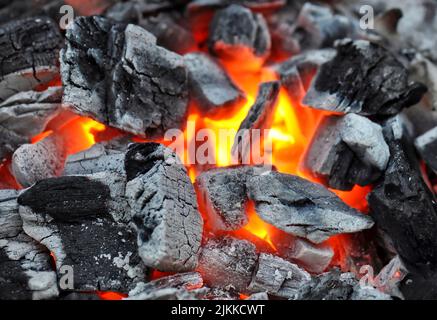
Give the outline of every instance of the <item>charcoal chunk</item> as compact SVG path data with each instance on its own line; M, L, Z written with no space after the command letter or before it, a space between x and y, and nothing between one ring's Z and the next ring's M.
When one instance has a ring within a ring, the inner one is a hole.
M138 26L115 23L105 17L79 17L66 33L67 48L61 51L61 65L62 79L65 86L64 91L63 103L79 114L92 117L98 121L139 136L152 138L161 137L167 129L182 128L186 117L188 101L188 88L187 72L182 57L156 45L156 37Z
M296 176L273 172L269 172L251 178L247 184L249 198L255 201L256 211L260 218L278 228L288 233L305 238L315 243L321 243L334 234L351 233L371 228L373 224L372 219L347 206L333 193L324 187Z
M246 54L253 57L265 57L269 55L271 47L271 39L267 25L265 20L261 14L253 14L250 10L239 5L230 5L229 7L220 10L215 14L210 26L209 45L210 52L220 57L230 57L237 60Z
M245 101L245 95L233 82L227 75L220 65L211 58L204 54L200 53L193 53L183 56L189 73L190 90L192 98L203 113L207 115L213 115L219 112L228 112L233 110L233 107L238 106Z
M22 227L22 221L18 212L18 206L17 202L18 192L14 190L0 190L0 300L50 299L57 297L58 293L56 273L51 268L49 252L46 249L24 233Z
M211 239L205 244L200 255L198 271L202 274L206 284L214 287L227 288L232 288L242 293L247 292L248 286L251 282L251 278L256 266L257 256L255 245L245 240L241 240L230 237L218 237L220 238Z
M378 227L382 229L390 238L400 258L410 273L426 278L432 278L437 270L437 236L435 232L437 225L437 208L435 198L423 180L418 164L413 152L409 150L410 142L407 134L398 116L387 121L384 128L384 133L390 149L391 157L383 179L378 183L368 197L368 201L371 215L375 220ZM433 285L430 280L429 286Z
M418 151L421 157L431 169L435 172L437 172L437 126L416 138L415 143L416 148Z
M131 144L125 158L125 169L128 180L126 188L126 195L138 234L138 240L139 254L147 266L163 271L190 271L196 269L202 236L203 221L198 211L196 196L193 186L184 167L175 153L162 145L155 143L148 143L144 144Z
M310 274L300 268L296 265L289 262L279 257L273 255L261 253L258 260L256 271L254 272L252 280L249 286L249 290L254 292L265 291L272 295L292 299L298 294L300 287L301 287L311 280Z
M45 17L34 17L17 20L14 20L0 26L0 59L2 62L2 67L0 73L0 102L18 92L31 90L39 84L44 84L55 78L59 70L58 54L63 42L62 37L55 22L49 18Z
M259 147L261 138L265 137L264 132L265 129L270 129L272 124L275 113L274 111L277 104L280 87L279 81L270 82L262 83L259 88L256 100L250 109L247 115L241 124L236 135L233 146L231 151L233 156L241 163L251 163L251 146ZM252 134L252 130L260 130L260 134L256 135Z
M323 183L332 188L343 190L351 190L355 184L365 186L376 181L381 176L387 165L390 154L389 148L384 139L381 126L362 116L354 114L348 114L344 116L328 116L322 120L304 158L304 165L316 178L321 179Z
M427 88L421 84L408 81L408 70L385 49L378 45L364 40L352 41L348 39L337 42L337 55L331 60L321 66L316 76L312 82L303 102L304 104L317 109L347 113L356 113L364 115L395 115L402 109L413 105L420 101Z
M63 288L64 290L85 291L106 291L127 292L146 277L147 271L137 252L135 232L130 228L129 224L131 217L123 212L127 207L124 191L125 179L114 174L96 174L88 176L73 176L47 179L39 182L22 193L18 198L20 214L23 220L23 227L26 233L49 249L55 255L56 269L59 277L63 276L63 268L71 267L74 273L72 287Z

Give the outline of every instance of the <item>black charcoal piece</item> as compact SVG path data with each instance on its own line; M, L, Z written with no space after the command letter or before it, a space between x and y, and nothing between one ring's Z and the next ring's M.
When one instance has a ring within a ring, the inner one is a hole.
M125 169L127 176L126 195L138 234L138 244L139 254L147 266L163 271L190 271L196 269L202 237L203 221L199 213L195 191L184 167L175 153L161 144L152 143L130 145L125 158Z
M255 102L251 107L247 115L241 124L235 137L234 143L231 151L234 158L239 160L242 163L250 163L251 153L251 145L255 148L260 148L261 139L265 136L263 131L266 129L270 129L274 118L276 105L278 100L280 85L281 84L277 81L262 83L259 87L257 97ZM261 132L256 135L252 134L253 130L258 130Z
M43 92L29 91L17 93L6 100L0 103L0 161L17 149L22 144L30 142L30 139L43 131L49 121L59 114L61 106L62 87L52 87Z
M388 51L379 45L363 40L353 41L346 39L336 43L337 55L331 60L320 67L318 72L311 84L303 102L304 104L317 109L347 113L356 113L364 115L392 115L397 113L402 109L413 105L420 101L427 88L422 84L409 81L407 69Z
M22 227L22 221L18 212L18 206L17 202L18 192L14 190L0 190L0 300L24 300L32 299L37 300L54 298L58 296L58 291L56 274L51 268L49 252L46 249L24 233Z
M213 287L226 288L232 288L241 293L247 292L249 283L251 282L252 274L255 270L256 264L258 258L255 245L245 240L241 240L227 236L211 239L203 246L199 261L198 271L202 274L206 284Z
M309 50L293 57L278 65L276 68L281 80L281 84L286 90L291 99L297 103L301 103L311 82L319 67L324 63L334 58L336 51L333 49L321 49L319 50Z
M269 254L261 253L258 259L257 266L248 289L253 292L257 292L264 291L270 294L281 297L291 299L295 298L299 291L300 287L311 281L311 277L309 273L302 269L298 266L287 261L279 257Z
M348 114L344 116L328 116L324 118L320 124L304 157L304 166L308 170L317 178L321 180L324 184L332 188L342 190L351 190L355 184L365 186L376 181L384 171L389 160L390 153L389 148L384 139L381 126L362 116L354 114Z
M44 16L48 16L56 21L60 16L59 9L60 11L61 6L65 4L63 0L32 0L20 1L6 0L1 2L0 7L0 23L2 24L10 21L15 19L27 17Z
M63 138L56 135L51 135L34 144L25 144L20 146L14 153L12 157L12 172L17 182L24 187L29 187L38 181L59 176L62 172L64 167L66 152Z
M421 157L430 168L435 172L437 172L437 126L416 138L415 143L416 148L419 153Z
M274 172L268 172L254 177L248 180L247 185L249 198L255 202L256 211L261 219L286 232L297 236L306 238L315 243L320 243L326 240L331 236L337 234L358 232L373 227L373 222L371 218L346 205L340 198L323 186L306 180L296 176Z
M135 232L129 227L130 216L122 212L128 208L124 197L125 178L113 174L106 173L87 176L73 176L47 179L39 182L22 193L18 198L20 214L23 220L23 227L26 233L45 246L53 253L56 263L56 268L59 278L69 270L74 272L73 282L61 289L75 291L112 291L126 293L146 277L147 271L138 254L137 249Z
M437 235L435 231L437 227L437 208L435 198L423 180L417 161L408 146L411 146L408 136L399 117L394 117L385 124L384 133L390 148L391 157L383 179L375 187L368 197L368 201L371 215L375 220L377 226L383 230L390 238L397 252L408 271L416 277L429 278L428 286L435 286L435 275L437 271ZM412 290L413 295L427 289L423 286L421 290ZM417 286L415 282L412 287ZM410 296L405 298L415 298ZM417 285L421 285L418 281Z
M200 174L196 179L196 187L200 193L203 206L208 217L208 225L215 230L237 230L247 224L248 220L246 210L246 206L248 198L246 184L247 180L251 178L255 172L262 171L262 167L240 166L233 166L235 167L217 168L206 171Z
M0 101L4 100L20 91L26 91L31 90L39 84L45 83L55 78L59 72L58 61L59 51L63 43L63 40L55 22L49 18L45 17L34 17L17 20L14 20L6 24L0 25L0 58L2 62L2 67L0 71Z
M321 273L327 269L334 255L333 249L328 245L315 245L304 239L298 238L283 232L276 231L271 234L271 240L274 244L276 249L276 254L285 259L299 265L309 272L317 274Z
M300 300L391 300L391 297L369 286L361 286L353 273L341 273L337 268L331 271L312 278L314 279L302 287L297 297Z
M128 300L151 300L160 295L180 295L184 291L190 291L202 288L203 286L203 279L200 273L196 272L188 272L186 273L181 273L157 279L146 283L144 282L138 283L135 288L130 291ZM169 290L167 291L161 291L163 290Z
M241 58L245 52L257 57L265 57L270 53L271 45L271 39L267 25L265 20L261 14L255 14L245 7L238 5L230 5L229 7L217 11L211 23L209 33L209 48L212 53L220 57L224 57Z
M61 70L64 87L63 104L82 115L89 116L101 122L139 136L153 138L162 136L167 129L182 128L186 117L188 101L188 88L187 71L181 56L156 45L156 38L150 33L138 26L117 23L102 17L79 17L66 33L67 47L61 51Z
M189 1L186 0L132 0L128 1L118 2L112 6L105 11L105 16L119 22L127 22L137 24L141 19L141 17L146 16L152 15L162 11L171 10Z
M188 70L191 98L195 101L197 106L204 115L213 115L217 113L233 111L233 107L240 106L245 100L245 94L237 87L218 63L204 53L191 53L184 56L185 63Z
M315 49L332 46L335 40L346 38L357 38L359 34L359 24L343 15L334 14L329 7L309 3L305 3L302 8L297 18L293 35L294 38L298 39L302 50Z

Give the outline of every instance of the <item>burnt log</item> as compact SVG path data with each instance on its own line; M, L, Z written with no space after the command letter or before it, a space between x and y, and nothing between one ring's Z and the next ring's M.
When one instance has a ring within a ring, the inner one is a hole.
M422 83L409 82L407 69L388 51L379 45L363 40L353 41L346 39L336 43L337 55L331 60L322 65L314 78L304 99L303 104L318 109L346 113L357 113L363 115L394 115L404 108L411 106L419 102L426 91L426 87Z
M43 131L51 119L58 115L60 110L62 90L60 87L54 87L42 92L29 91L17 93L6 100L0 103L0 161L13 152L21 145L25 143L29 143L31 138Z
M57 75L59 71L59 64L58 60L59 52L63 43L62 37L55 22L49 18L45 17L32 17L9 22L0 26L0 59L2 62L2 67L0 73L0 101L3 101L12 95L20 91L26 91L34 89L38 85L46 83L54 79Z
M96 174L88 176L74 176L54 178L43 180L23 192L18 198L19 212L23 220L23 227L26 233L34 239L45 246L54 254L58 276L61 277L66 268L70 268L74 273L73 283L69 284L64 290L78 291L106 291L127 292L131 289L147 275L147 269L143 264L137 250L135 233L129 226L130 216L125 212L127 205L124 195L125 178L113 174Z
M52 270L49 252L42 246L25 234L22 228L22 221L18 212L18 204L17 202L18 192L14 190L0 190L0 300L27 300L32 299L37 300L54 298L58 296L58 291L56 273Z
M248 292L248 287L252 279L252 275L255 270L258 257L255 245L245 240L241 240L227 236L211 239L203 246L199 261L198 271L202 274L206 284L215 287L230 289L231 288L241 293Z
M190 89L191 99L196 102L196 105L204 115L215 116L225 113L233 112L233 107L239 107L245 100L245 94L236 86L219 64L205 54L199 53L192 53L184 56L184 60L188 70Z
M320 180L326 185L332 188L342 190L350 190L357 184L361 186L366 186L378 180L385 169L389 160L390 154L389 148L384 139L381 126L362 116L354 114L348 114L344 116L329 116L324 118L320 124L307 151L303 162L306 169L316 178Z
M155 143L131 144L125 156L125 171L127 176L126 195L138 234L138 244L139 254L147 266L163 271L190 271L196 269L202 236L203 221L199 213L195 192L186 170L175 153L162 145Z
M384 133L390 149L391 157L383 179L378 183L368 197L368 201L371 215L375 220L377 226L383 230L390 238L399 256L413 278L418 281L410 281L408 293L404 292L406 298L416 298L424 294L423 292L431 293L435 296L435 291L425 289L435 287L435 275L437 271L437 236L435 232L437 225L437 208L435 198L423 180L418 164L413 152L409 149L409 138L398 116L387 121L384 128ZM419 281L420 278L429 280L426 287L420 287L427 281Z
M280 85L278 81L262 83L259 87L257 97L255 102L251 107L247 115L241 124L235 137L234 143L231 150L232 156L240 162L246 164L251 163L251 147L261 148L260 144L263 138L267 138L264 134L264 129L270 129L273 121L278 100ZM260 131L259 135L252 134L253 130L258 130Z
M358 232L373 227L373 222L371 218L346 205L340 198L323 186L306 180L296 176L274 172L256 176L248 180L247 185L249 198L255 202L256 211L260 218L287 233L308 239L314 243L320 243L326 240L331 236L337 234Z
M151 138L161 137L167 129L182 128L186 117L188 101L188 89L187 72L182 57L156 45L156 38L141 27L114 22L103 17L79 17L66 32L67 48L61 51L61 70L64 87L63 104L79 114L92 117L98 121L139 136Z

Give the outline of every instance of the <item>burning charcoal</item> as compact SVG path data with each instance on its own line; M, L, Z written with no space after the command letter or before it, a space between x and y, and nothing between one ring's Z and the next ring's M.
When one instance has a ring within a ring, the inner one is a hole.
M130 144L125 160L125 169L128 181L126 188L126 195L132 212L133 220L137 227L139 254L147 266L163 271L190 271L196 269L202 236L203 222L198 210L195 191L184 167L175 153L162 145L156 143Z
M256 266L257 256L255 245L245 240L241 240L230 237L225 237L221 238L211 239L204 246L200 257L198 270L202 275L207 284L214 287L229 288L233 288L237 291L242 293L247 292L247 288L251 280L251 278Z
M323 272L329 265L334 255L334 252L330 246L324 245L315 245L303 239L297 238L291 235L286 234L282 232L277 231L272 233L271 240L274 243L277 250L277 254L283 258L305 268L309 272L318 274Z
M335 270L325 273L313 278L313 280L302 287L298 296L298 299L303 300L390 300L389 296L380 292L372 287L362 287L352 273L342 273L338 270Z
M58 176L62 173L64 166L66 154L63 137L55 135L51 135L34 144L25 144L19 147L14 153L12 157L12 172L18 183L24 187L28 187L41 180Z
M103 144L94 144L91 148L68 157L64 168L63 175L76 175L91 174L101 172L107 172L109 171L124 174L124 153L117 150L112 150Z
M126 292L146 276L146 270L137 252L135 235L128 225L131 217L125 212L127 204L124 198L125 178L112 174L105 173L86 176L73 176L47 179L39 182L22 193L18 198L20 214L23 220L23 227L26 233L49 249L55 255L56 267L59 278L65 273L66 268L70 268L74 274L74 281L68 289L76 291L107 291Z
M237 230L247 224L248 220L246 212L247 195L246 184L247 180L256 172L264 170L260 167L242 166L234 166L236 167L217 168L206 171L199 175L196 180L196 185L201 194L201 198L203 201L203 206L208 216L208 222L209 226L216 230Z
M351 190L355 184L364 186L376 181L387 166L390 154L388 146L384 139L381 126L364 117L354 114L348 114L344 116L330 116L325 118L321 123L305 156L304 163L305 167L316 177L322 180L329 187L341 190Z
M292 100L298 103L301 103L310 84L319 67L324 63L335 57L335 49L322 49L320 50L309 50L282 63L278 66L277 71L280 76L282 85L287 91Z
M333 14L330 8L309 3L305 3L297 19L293 36L298 39L302 50L315 49L332 46L335 40L346 38L357 38L359 34L359 25L344 16Z
M240 126L232 148L232 155L242 163L250 163L251 151L251 146L258 145L261 141L255 141L254 135L252 135L252 130L259 130L262 132L265 129L270 129L273 121L274 111L277 104L280 87L279 82L276 81L272 82L267 82L260 85L255 103L250 109L247 115ZM264 135L261 132L260 138Z
M227 75L220 65L206 55L201 53L191 53L184 56L188 70L190 87L192 97L197 103L197 105L204 114L214 115L218 112L228 112L235 106L239 106L245 99L245 95L232 81Z
M391 239L398 254L408 270L416 279L420 278L429 279L427 287L422 287L420 281L414 282L410 287L408 295L404 292L405 298L416 298L415 295L422 295L426 288L435 286L435 276L437 272L437 235L434 231L437 227L437 208L435 199L423 180L416 160L413 153L408 148L408 137L398 116L389 120L385 126L384 132L390 148L391 157L383 180L377 184L368 197L370 212L377 224Z
M431 169L435 172L437 172L437 126L417 138L415 141L415 145L422 158Z
M373 222L371 218L349 207L333 193L324 187L296 176L273 172L269 172L249 179L247 185L249 198L255 201L256 211L260 218L280 229L288 233L305 238L315 243L320 243L326 240L331 236L337 234L358 232L373 227Z
M258 263L251 282L248 289L253 292L265 291L270 294L286 298L294 298L298 293L299 288L311 280L310 274L300 268L296 265L289 262L279 257L273 255L261 253L258 259Z
M39 84L43 84L53 79L59 71L58 66L58 54L63 42L61 35L55 22L48 18L44 17L19 19L0 26L0 56L2 63L2 68L0 72L0 101L4 100L20 91L24 91L31 90Z
M426 86L419 83L409 82L407 69L386 50L378 45L363 40L353 41L346 39L337 43L337 56L321 66L304 99L303 103L317 109L348 113L358 113L364 115L392 115L397 113L402 109L418 103L426 91Z
M397 297L403 300L403 296L399 288L401 282L405 277L408 272L402 262L399 256L395 256L379 273L375 279L375 283L379 290L393 297Z
M137 284L135 288L129 292L129 296L128 300L151 300L156 299L157 293L164 294L177 295L181 293L180 289L181 290L191 290L200 289L203 285L203 280L201 275L197 272L190 272L186 273L182 273L165 277L146 283L142 282ZM161 290L171 290L164 292ZM177 291L170 291L175 290Z
M251 295L247 298L244 300L269 300L269 297L267 293L265 292L258 292L260 293L255 293Z
M17 200L18 192L14 190L0 190L0 300L45 299L49 299L58 296L58 292L56 274L51 269L49 252L24 233L22 227L22 221L18 213L18 207Z
M114 23L104 17L79 17L67 32L67 48L61 52L61 64L62 78L65 85L63 103L81 115L90 116L103 123L143 137L161 137L167 129L181 128L185 120L188 102L187 73L182 57L156 45L156 37L138 26Z
M17 93L5 101L0 103L0 161L19 147L19 145L30 142L31 138L42 132L50 120L54 118L59 112L61 105L62 88L58 87L54 87L42 92L30 91Z
M266 22L261 14L254 14L248 9L238 5L230 5L229 7L220 10L215 14L210 27L209 44L210 51L219 57L245 62L249 59L255 57L264 58L269 55L271 47L271 40L268 28Z
M232 4L236 4L244 6L255 11L269 10L278 9L286 4L286 0L195 0L190 2L188 6L188 10L193 11L208 8L219 8L227 6Z

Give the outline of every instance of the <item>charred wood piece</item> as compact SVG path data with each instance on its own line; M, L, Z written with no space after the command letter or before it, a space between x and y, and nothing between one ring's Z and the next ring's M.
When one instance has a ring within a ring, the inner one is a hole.
M63 268L71 267L74 273L74 281L68 289L74 291L106 291L127 292L146 277L147 271L140 258L137 251L135 232L128 226L129 217L121 213L127 205L124 199L124 191L125 179L114 174L98 174L90 176L73 176L47 179L39 182L22 193L18 199L20 214L23 220L23 227L26 233L45 246L55 255L56 267L59 277L63 274Z
M419 153L421 157L430 168L435 172L437 172L437 126L416 138L415 143L416 148Z
M270 129L273 121L275 107L276 107L279 95L280 85L278 81L262 83L259 87L258 94L256 100L238 129L231 152L233 157L243 163L250 163L251 155L251 146L258 146L263 136L264 138L264 129ZM260 130L260 135L253 135L251 130Z
M253 292L264 291L272 295L290 299L295 298L302 286L311 281L311 275L299 267L279 257L273 255L261 253L259 256L257 266L248 289Z
M138 26L115 23L103 17L79 17L66 33L67 48L61 51L61 67L62 79L65 86L64 91L63 103L79 114L92 117L98 121L136 135L153 138L162 136L167 129L182 128L186 116L188 101L188 88L187 72L182 57L156 45L156 38L150 33Z
M437 226L437 208L435 198L423 180L417 161L408 146L408 137L398 116L391 119L385 124L384 133L390 149L391 157L383 179L375 187L368 197L368 201L371 215L375 220L378 227L382 229L391 239L398 254L408 270L415 278L430 278L428 286L435 286L435 275L437 271L437 236L434 231ZM420 285L420 280L411 286L411 293L416 294L426 289L414 290L415 284Z
M394 115L404 108L418 103L426 91L426 87L422 84L409 81L407 69L390 53L379 45L363 40L353 41L346 39L336 43L337 55L330 61L322 65L312 82L303 102L304 104L317 109L347 113L356 113L364 115Z
M139 254L147 266L163 271L190 271L196 268L202 237L203 221L199 213L195 191L184 167L175 153L162 145L155 143L131 144L125 156L125 169L127 176L126 194L138 234L138 240Z
M49 18L45 17L33 17L18 20L14 20L6 24L0 25L0 59L2 62L2 67L0 73L0 101L3 101L12 95L20 91L26 91L34 89L37 85L45 83L53 79L59 73L58 62L59 51L63 43L62 37L55 22Z
M210 27L208 40L210 52L219 57L229 57L233 60L240 60L243 56L246 60L248 57L257 57L264 58L269 55L271 47L271 37L265 20L261 14L254 14L248 9L239 5L230 5L229 7L220 10L215 14Z
M205 54L199 53L191 53L184 56L185 63L188 70L191 96L204 115L214 115L221 112L227 112L232 111L234 107L245 101L245 95L233 82L219 64Z
M50 299L58 296L58 291L56 274L51 268L49 252L42 246L25 234L22 228L22 221L18 212L18 204L17 202L18 192L14 190L0 190L0 300Z
M206 284L213 287L225 288L227 289L232 288L238 292L243 293L248 292L248 287L252 279L252 275L255 270L258 257L255 245L245 240L241 240L230 237L218 237L220 238L211 239L205 244L200 255L198 271L202 274Z
M329 116L323 119L306 153L304 160L304 165L316 178L321 179L324 184L332 188L342 190L351 190L356 184L365 186L376 181L384 171L389 160L390 154L389 148L384 139L381 126L362 116L354 114L348 114L344 116Z
M250 179L247 184L249 198L255 202L256 211L260 218L287 233L308 239L314 243L320 243L326 240L331 236L337 234L358 232L373 227L373 222L371 218L348 206L333 193L321 185L306 180L296 176L273 172L256 176Z

